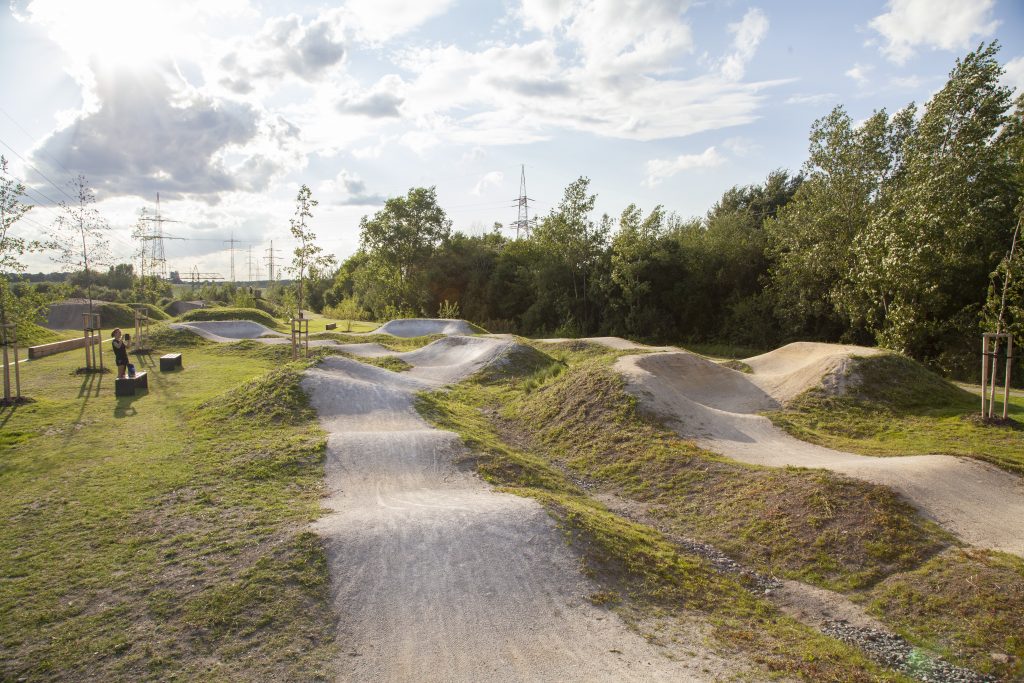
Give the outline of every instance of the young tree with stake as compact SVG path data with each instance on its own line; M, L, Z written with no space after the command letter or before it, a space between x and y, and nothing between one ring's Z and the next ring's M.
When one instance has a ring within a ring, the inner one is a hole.
M55 260L69 270L80 268L84 270L86 281L90 315L93 311L91 267L105 264L109 259L109 242L106 236L110 226L93 205L96 201L95 194L84 175L80 174L69 183L75 191L75 203L60 202L60 212L51 229L51 246L56 252Z
M335 256L324 254L321 247L315 244L316 236L308 227L307 220L313 218L312 209L318 205L318 201L312 198L311 189L303 183L297 196L295 216L290 221L290 231L298 243L293 253L293 260L290 270L298 276L297 301L298 314L301 318L305 298L304 285L307 277L311 279L320 277L325 271L336 263Z

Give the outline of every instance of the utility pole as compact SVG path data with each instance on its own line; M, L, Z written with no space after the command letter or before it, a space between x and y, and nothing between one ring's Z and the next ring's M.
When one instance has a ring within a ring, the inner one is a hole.
M253 269L252 248L251 244L248 248L247 267L248 265L248 277L247 281L250 285L253 281L252 274L253 276Z
M518 207L518 219L509 225L516 228L516 240L522 238L529 239L531 228L535 226L537 218L529 219L529 202L534 201L533 199L528 197L526 192L525 169L525 165L521 165L521 185L519 197L513 200Z
M234 258L235 250L235 244L243 243L242 241L234 239L232 230L231 239L230 239L223 242L230 245L230 280L232 283L236 283L235 274L235 262Z
M162 223L179 223L179 221L163 218L160 212L160 196L157 192L156 205L156 214L154 218L140 217L139 221L148 221L153 223L153 232L151 235L141 238L152 242L151 253L151 259L154 273L165 279L167 278L167 267L164 243L164 239L168 239L163 232Z
M275 256L275 254L281 251L273 249L273 242L271 239L270 244L270 248L266 250L267 255L264 260L268 261L268 277L269 283L273 283L275 279L275 259L280 258Z

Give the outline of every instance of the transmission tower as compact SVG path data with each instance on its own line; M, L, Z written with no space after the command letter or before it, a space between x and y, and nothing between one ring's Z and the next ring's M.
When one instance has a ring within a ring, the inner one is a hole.
M179 223L179 221L163 218L160 211L160 196L157 192L156 201L156 213L154 217L141 217L139 221L148 221L152 223L152 234L142 238L151 242L151 260L154 272L164 279L168 277L164 243L164 239L168 239L164 234L162 223Z
M521 238L529 239L531 230L536 224L536 218L529 218L529 202L534 201L533 199L528 197L526 192L525 169L525 165L521 165L521 184L519 197L513 200L518 207L518 216L517 220L511 223L509 227L515 227L517 240Z
M282 250L273 249L273 242L271 239L270 248L266 250L267 256L263 258L268 262L268 280L271 284L275 279L275 261L281 258L274 255Z
M232 283L236 283L235 272L235 261L234 257L235 253L235 244L243 243L243 241L233 239L233 230L231 234L231 239L224 241L224 243L230 245L230 280Z

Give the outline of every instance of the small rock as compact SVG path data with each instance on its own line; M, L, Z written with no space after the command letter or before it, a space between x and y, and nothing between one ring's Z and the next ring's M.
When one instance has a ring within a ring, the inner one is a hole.
M1004 664L1009 662L1010 657L1006 654L1002 653L993 652L989 654L993 661Z

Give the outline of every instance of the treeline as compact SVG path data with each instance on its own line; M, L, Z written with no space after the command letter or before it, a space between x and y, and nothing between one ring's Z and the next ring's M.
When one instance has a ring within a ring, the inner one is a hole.
M947 83L921 110L912 104L891 115L882 109L858 125L841 106L812 125L809 157L799 174L776 170L761 184L730 189L703 218L684 219L661 208L626 207L618 218L594 216L595 197L585 177L568 186L560 203L539 222L529 239L511 240L496 232L474 237L454 231L433 189L413 188L407 196L390 199L381 211L362 220L360 249L330 279L311 284L311 298L335 311L381 319L404 315L434 315L445 302L458 304L462 315L495 331L567 336L611 334L658 342L712 341L767 348L798 339L879 344L906 352L953 375L973 372L978 333L1002 325L1024 335L1024 277L1011 278L1006 307L1001 307L1003 283L1016 267L1005 259L1021 212L1021 191L1024 186L1024 101L1002 84L995 42L958 60Z

